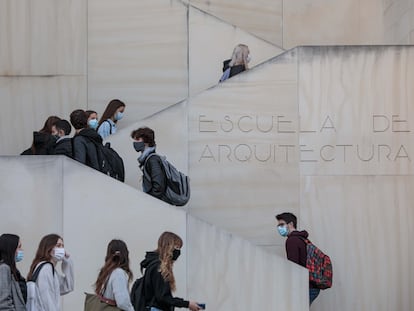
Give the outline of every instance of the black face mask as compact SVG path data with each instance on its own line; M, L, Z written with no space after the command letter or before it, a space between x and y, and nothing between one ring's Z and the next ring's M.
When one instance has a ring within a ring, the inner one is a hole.
M144 151L145 147L145 143L141 141L142 142L133 142L133 146L134 148L137 152L141 152Z
M172 260L175 260L173 261L177 260L181 253L180 249L174 249L173 252L172 256Z

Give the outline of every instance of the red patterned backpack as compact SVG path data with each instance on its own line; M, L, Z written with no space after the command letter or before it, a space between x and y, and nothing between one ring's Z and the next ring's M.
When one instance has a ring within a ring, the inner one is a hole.
M306 244L307 252L307 256L306 267L309 271L309 282L313 284L314 287L321 289L326 289L332 287L332 283L333 273L331 260L329 256L325 254L308 239L303 239Z

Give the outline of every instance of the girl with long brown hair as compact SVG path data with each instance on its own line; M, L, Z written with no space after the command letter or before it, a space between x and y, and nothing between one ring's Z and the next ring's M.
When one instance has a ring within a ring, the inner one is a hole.
M101 118L98 124L98 134L101 135L102 139L106 139L110 135L114 134L117 130L117 125L116 127L117 122L123 118L123 114L126 106L125 103L118 99L114 99L110 101L101 117Z
M35 304L40 310L51 311L58 311L62 310L60 297L74 290L74 276L73 263L69 255L64 248L63 238L56 234L50 234L43 237L40 242L34 259L31 265L27 279L30 280L35 273L35 271L39 271L37 275L36 285L39 295L35 299ZM62 262L61 266L63 275L58 272L56 267L59 262Z
M111 305L117 306L119 309L129 311L135 311L130 300L128 285L132 278L132 273L129 266L129 252L126 244L121 240L115 239L109 242L107 249L104 266L100 270L95 286L95 292L101 299L103 301Z
M177 235L171 232L163 232L159 238L158 243L158 248L152 252L147 252L145 259L141 263L141 271L145 268L144 287L145 297L147 306L150 307L150 311L173 311L174 307L187 308L193 311L201 310L200 306L195 302L172 296L172 292L176 291L176 284L173 269L173 265L180 255L180 250L183 244L182 239Z

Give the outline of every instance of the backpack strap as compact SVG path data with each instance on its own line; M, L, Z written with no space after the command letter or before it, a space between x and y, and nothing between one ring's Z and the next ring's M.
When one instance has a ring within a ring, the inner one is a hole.
M52 271L54 276L55 270L54 266L51 262L47 261L44 261L35 269L30 280L28 281L36 282L39 274L41 270L44 265L49 264L52 266Z
M111 122L107 119L103 122L108 122L109 125L110 135L112 135L112 126Z

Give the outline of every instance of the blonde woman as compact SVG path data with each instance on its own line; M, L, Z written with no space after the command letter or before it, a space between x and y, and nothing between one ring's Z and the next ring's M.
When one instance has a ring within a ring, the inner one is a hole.
M248 69L248 64L251 58L249 49L247 45L242 44L238 44L234 49L232 54L232 58L224 61L223 64L223 74L219 82L221 82Z
M177 235L171 232L163 232L159 238L158 243L158 247L155 251L147 252L145 259L141 263L141 271L145 268L144 288L146 304L150 311L173 311L175 307L184 308L188 308L192 311L201 310L200 306L195 302L172 296L172 292L176 291L176 284L173 272L173 265L180 255L180 250L183 244L182 239Z

